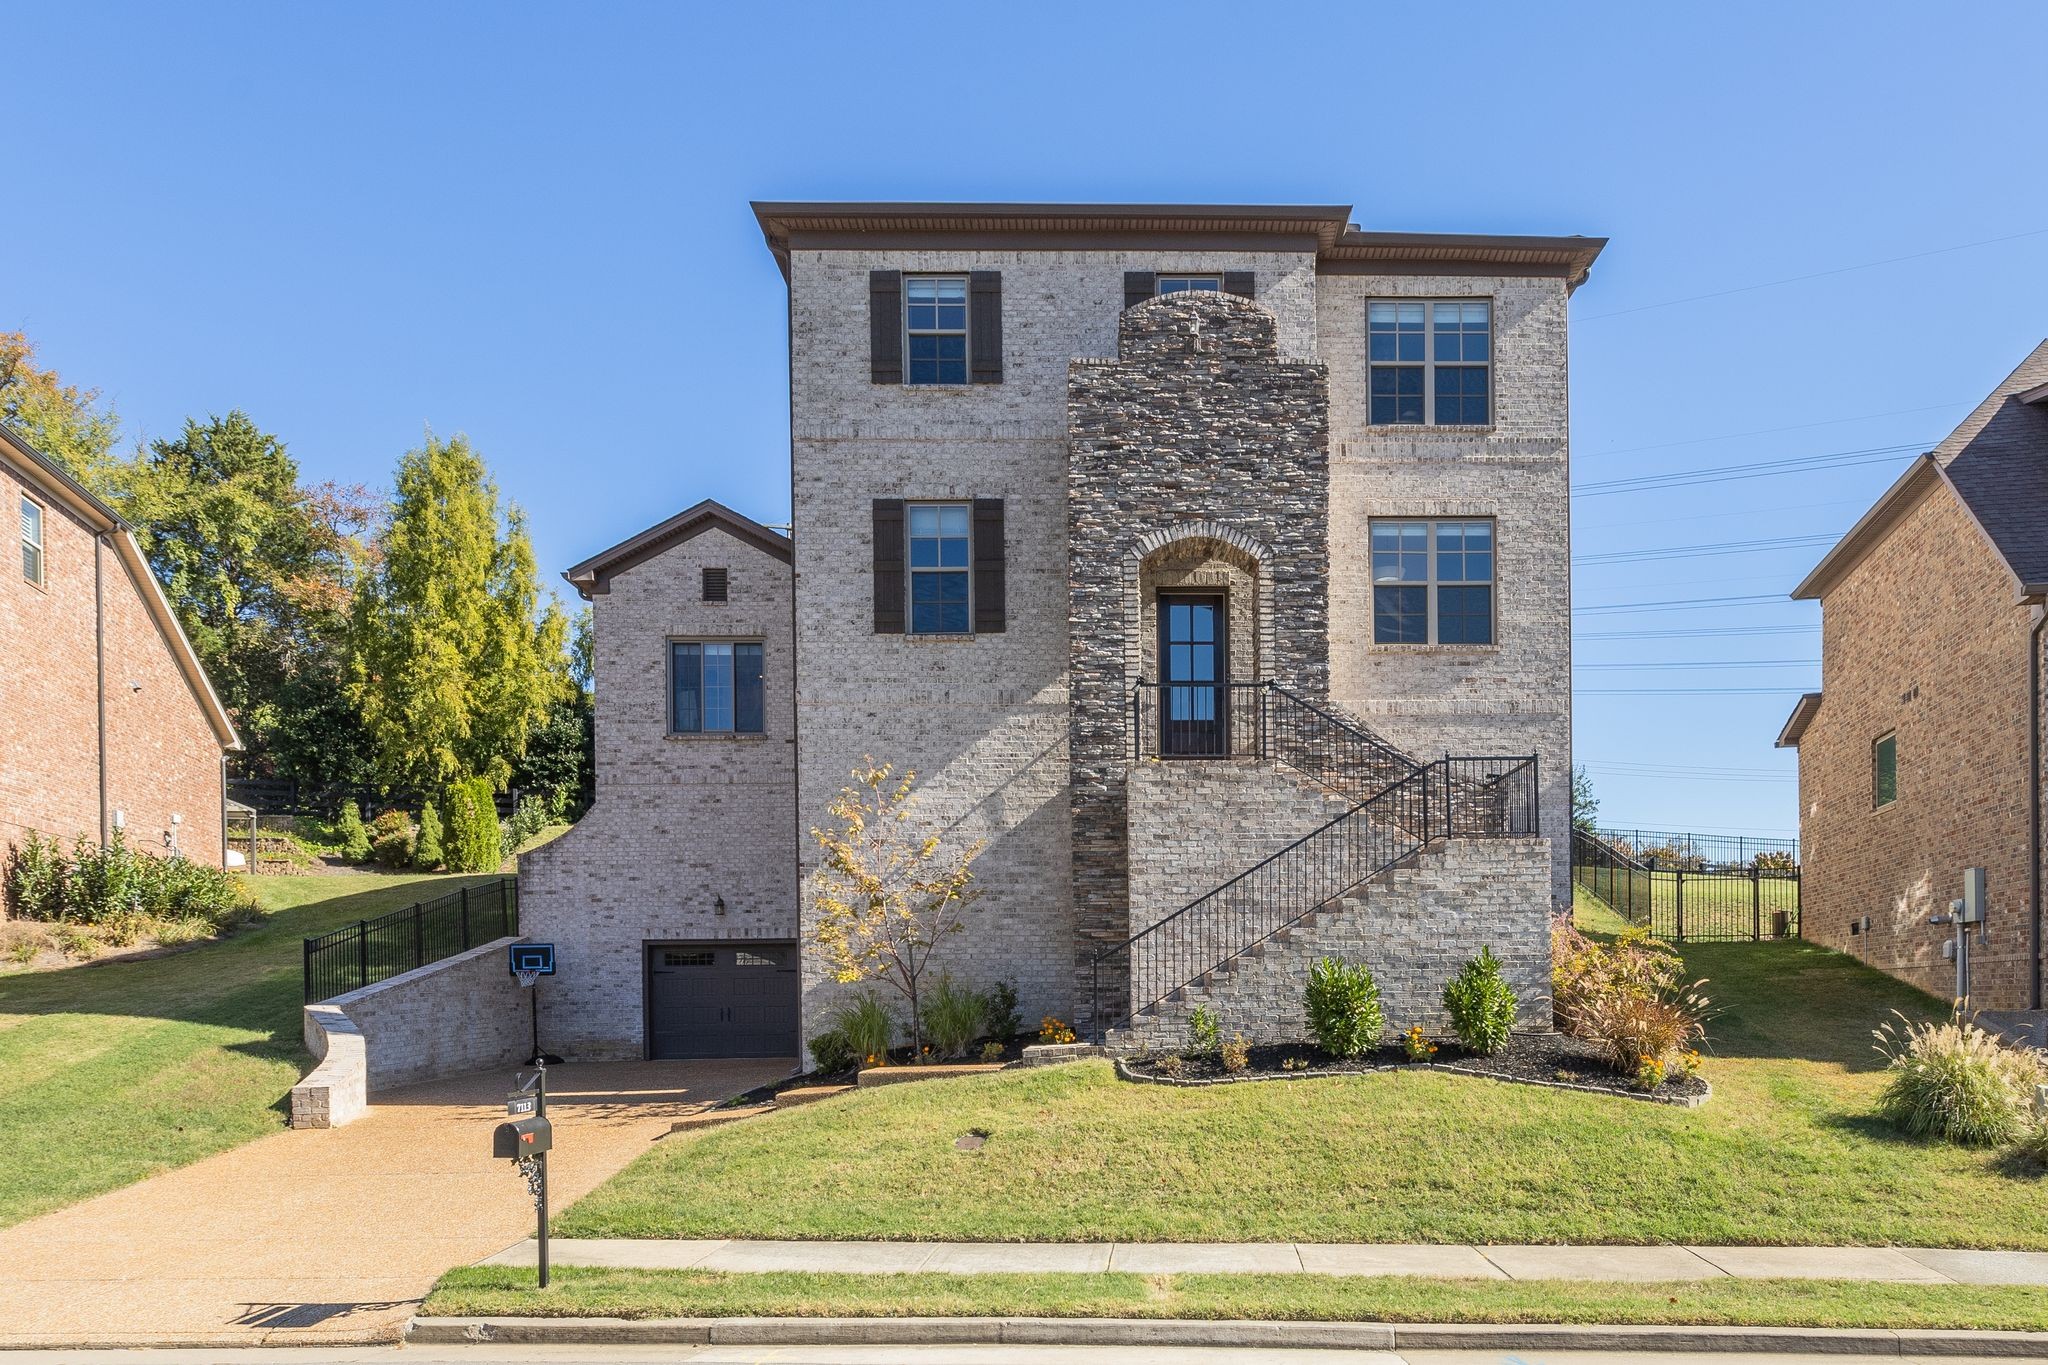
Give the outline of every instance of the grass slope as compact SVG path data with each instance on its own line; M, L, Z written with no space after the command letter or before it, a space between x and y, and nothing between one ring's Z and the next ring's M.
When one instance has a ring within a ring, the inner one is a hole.
M255 879L265 919L227 938L158 957L0 977L0 1175L0 1227L229 1148L283 1126L287 1093L305 1064L300 1028L302 937L408 905L475 879L364 874Z
M1925 1016L1937 1002L1838 953L1799 942L1689 946L1685 957L1719 1006L1706 1073L1717 1093L1694 1111L1430 1072L1184 1090L1119 1083L1104 1062L878 1089L662 1144L556 1220L565 1236L1083 1240L1873 1244L2048 1248L2048 1182L2003 1156L1906 1141L1871 1115L1882 1063L1869 1034L1894 1009ZM973 1128L991 1135L979 1152L955 1151L954 1139Z
M447 1274L421 1311L428 1316L597 1316L629 1318L759 1316L1015 1316L1421 1322L1692 1324L1855 1328L2048 1330L2048 1297L2036 1287L1937 1286L1817 1280L1764 1280L1645 1283L1451 1280L1309 1276L949 1275L740 1274L557 1267L549 1290L535 1291L531 1270L471 1266Z

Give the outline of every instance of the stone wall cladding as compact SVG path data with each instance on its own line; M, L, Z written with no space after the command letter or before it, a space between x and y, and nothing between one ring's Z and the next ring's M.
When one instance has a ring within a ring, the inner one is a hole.
M1217 1011L1225 1034L1241 1032L1253 1042L1287 1042L1307 1039L1301 999L1311 964L1324 955L1368 965L1380 987L1389 1039L1414 1023L1437 1035L1448 1034L1449 1020L1441 1001L1443 987L1483 946L1492 948L1518 998L1518 1028L1549 1028L1550 840L1536 839L1447 840L1369 883L1361 895L1238 961L1236 970L1215 977L1114 1034L1111 1042L1125 1048L1178 1048L1186 1044L1188 1014L1202 1004Z
M1568 828L1571 756L1570 515L1568 475L1567 292L1562 279L1473 276L1378 276L1329 274L1318 278L1318 348L1330 371L1331 699L1416 757L1539 755L1543 830ZM1494 422L1489 428L1373 427L1367 402L1366 305L1373 298L1491 298L1494 309ZM1373 645L1368 523L1375 517L1456 517L1491 517L1497 527L1497 643L1489 648ZM1553 841L1552 895L1561 905L1570 902L1568 840Z
M1143 618L1138 593L1146 549L1166 552L1174 535L1234 544L1252 557L1262 594L1265 675L1313 698L1326 695L1329 680L1328 551L1328 376L1322 363L1281 358L1276 320L1256 303L1228 295L1184 294L1149 301L1124 312L1117 361L1076 360L1069 369L1067 511L1071 702L1070 736L1076 978L1087 983L1096 952L1133 932L1125 770L1134 620Z
M45 578L41 586L27 582L12 548L0 576L0 689L16 703L0 707L0 854L31 832L64 841L101 839L97 644L95 637L95 562L101 567L104 615L108 808L122 812L130 846L161 854L173 830L179 851L197 862L219 867L222 855L222 775L220 742L164 635L147 609L143 592L111 546L100 546L92 529L8 466L0 466L0 497L11 519L24 491L44 508Z
M1945 999L1955 992L1955 966L1941 954L1953 931L1927 922L1960 893L1963 868L1986 867L1988 941L1972 943L1973 1004L1986 1008L2025 1008L2031 984L2027 851L2027 663L2031 610L2016 604L2010 575L1945 485L1932 488L1825 596L1823 618L1824 701L1800 741L1803 937L1843 951ZM1873 806L1872 745L1889 730L1898 736L1897 799L1882 809ZM1869 931L1851 933L1868 916Z
M560 970L542 986L542 1025L549 1048L573 1058L638 1059L645 1050L644 948L648 943L731 939L787 942L796 937L795 664L791 638L791 566L756 546L714 527L612 576L608 591L594 595L597 786L594 806L572 830L520 859L521 927L532 937L557 943ZM759 736L668 735L668 643L674 639L760 640L764 645L764 733ZM728 602L702 602L702 569L728 568Z
M976 867L985 893L972 912L972 928L949 947L955 974L977 983L1008 978L1017 984L1027 1020L1050 1012L1070 1019L1075 1004L1068 785L1066 410L1070 359L1115 354L1124 270L1253 271L1284 355L1314 354L1316 285L1312 252L797 250L790 254L792 442L800 676L798 809L805 828L816 822L863 754L891 760L919 772L924 819L955 837L990 841ZM872 633L871 501L878 497L955 501L978 496L1006 499L1007 627L1003 634L937 639ZM869 366L868 276L870 270L1003 272L1004 382L955 388L873 384ZM841 990L806 952L805 1035ZM799 846L805 870L816 864L809 839Z

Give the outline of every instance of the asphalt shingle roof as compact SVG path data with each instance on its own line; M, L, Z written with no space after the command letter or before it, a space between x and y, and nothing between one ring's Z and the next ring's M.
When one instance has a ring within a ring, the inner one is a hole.
M2048 341L2044 341L1932 453L1954 490L2024 587L2048 586L2048 402L2025 402L2021 396L2048 384Z

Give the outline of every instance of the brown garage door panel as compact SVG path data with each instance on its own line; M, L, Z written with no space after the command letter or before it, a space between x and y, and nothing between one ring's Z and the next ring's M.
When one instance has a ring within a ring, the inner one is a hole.
M794 943L652 944L647 951L649 1057L660 1059L797 1055L799 973Z

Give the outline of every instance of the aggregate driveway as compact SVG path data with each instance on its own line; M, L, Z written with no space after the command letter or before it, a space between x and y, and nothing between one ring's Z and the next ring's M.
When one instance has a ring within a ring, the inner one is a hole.
M502 1119L510 1072L494 1070L380 1095L367 1116L341 1128L280 1133L0 1232L0 1347L158 1344L225 1345L342 1344L393 1340L441 1272L500 1250L533 1229L534 1207L510 1163L490 1157L491 1128ZM550 1159L551 1203L557 1211L613 1175L682 1117L791 1071L793 1059L571 1064L550 1069L550 1117L556 1125L556 1149Z

